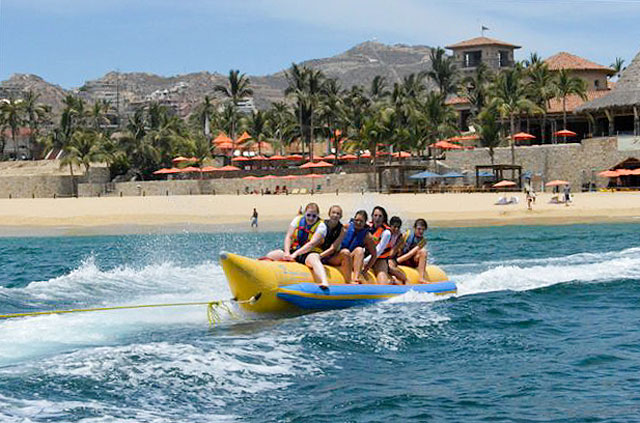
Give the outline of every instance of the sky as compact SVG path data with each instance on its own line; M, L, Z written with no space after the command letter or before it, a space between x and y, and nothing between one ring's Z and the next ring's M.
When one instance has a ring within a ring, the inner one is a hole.
M373 40L388 44L443 46L478 36L483 25L489 28L484 35L522 46L516 53L516 60L523 60L534 51L545 58L562 50L608 66L619 56L628 64L640 50L640 0L263 0L0 0L0 80L5 80L15 73L31 73L66 88L80 87L85 81L99 78L109 71L152 73L165 76L204 71L226 74L232 68L250 75L265 75L287 68L291 63L336 55L364 41Z

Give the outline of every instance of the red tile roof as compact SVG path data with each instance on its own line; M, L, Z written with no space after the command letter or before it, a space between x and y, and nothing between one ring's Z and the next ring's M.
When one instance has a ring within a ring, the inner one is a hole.
M445 47L448 49L456 49L470 47L486 46L491 45L496 45L514 48L517 49L521 47L519 46L502 41L485 37L478 37L471 39L467 40L451 45Z
M545 62L548 66L550 70L558 70L562 69L577 70L590 70L601 71L610 74L616 73L613 69L600 65L575 55L565 52L561 52L546 59Z
M566 101L566 109L568 113L572 113L576 108L589 101L591 101L604 96L610 93L610 90L599 90L595 91L587 91L587 100L582 100L579 96L575 95L571 95L567 96ZM562 113L562 99L560 98L551 99L548 109L547 113Z

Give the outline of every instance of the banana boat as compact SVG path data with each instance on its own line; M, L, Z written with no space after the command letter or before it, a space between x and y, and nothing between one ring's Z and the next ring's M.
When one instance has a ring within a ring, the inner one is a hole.
M426 271L429 283L423 284L418 283L419 277L417 270L408 267L400 266L407 277L407 285L401 285L365 283L366 284L345 284L344 277L337 268L325 266L330 286L324 290L316 283L310 270L307 266L294 262L285 262L254 259L222 251L220 261L235 300L246 311L261 313L295 313L343 308L379 302L412 291L430 293L440 295L456 293L456 284L448 280L444 271L436 266L428 265ZM370 272L367 276L367 281L375 281L374 275Z

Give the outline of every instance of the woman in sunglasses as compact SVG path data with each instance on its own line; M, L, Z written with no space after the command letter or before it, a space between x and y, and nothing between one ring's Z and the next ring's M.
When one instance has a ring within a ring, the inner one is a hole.
M329 286L326 273L321 261L320 253L322 253L322 243L327 234L327 225L320 219L319 212L319 206L315 203L309 203L305 208L303 214L295 217L290 224L284 240L284 249L280 249L269 252L265 257L277 261L295 261L310 267L315 280L318 281L323 288Z
M361 283L365 280L364 276L373 265L372 261L363 266L365 251L369 253L371 257L376 257L376 251L375 244L366 224L368 216L366 210L359 210L351 221L347 227L341 246L341 253L349 256L352 263L352 270L350 279L345 274L345 283Z
M378 283L388 283L389 279L389 270L388 259L391 253L391 247L389 244L391 237L391 231L388 225L388 216L386 210L380 206L375 206L372 212L372 222L369 230L376 246L376 254L365 258L365 265L371 262L376 279Z

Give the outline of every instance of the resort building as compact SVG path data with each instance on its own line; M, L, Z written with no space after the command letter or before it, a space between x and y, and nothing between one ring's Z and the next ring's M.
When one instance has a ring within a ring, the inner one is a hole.
M454 44L445 47L452 51L455 64L465 75L474 71L482 62L490 69L497 71L503 68L509 68L515 65L514 50L522 47L502 41L481 36Z
M640 135L640 53L638 53L627 68L623 72L620 78L616 83L612 90L605 95L576 107L577 112L588 116L593 125L593 136L631 135L636 136Z

